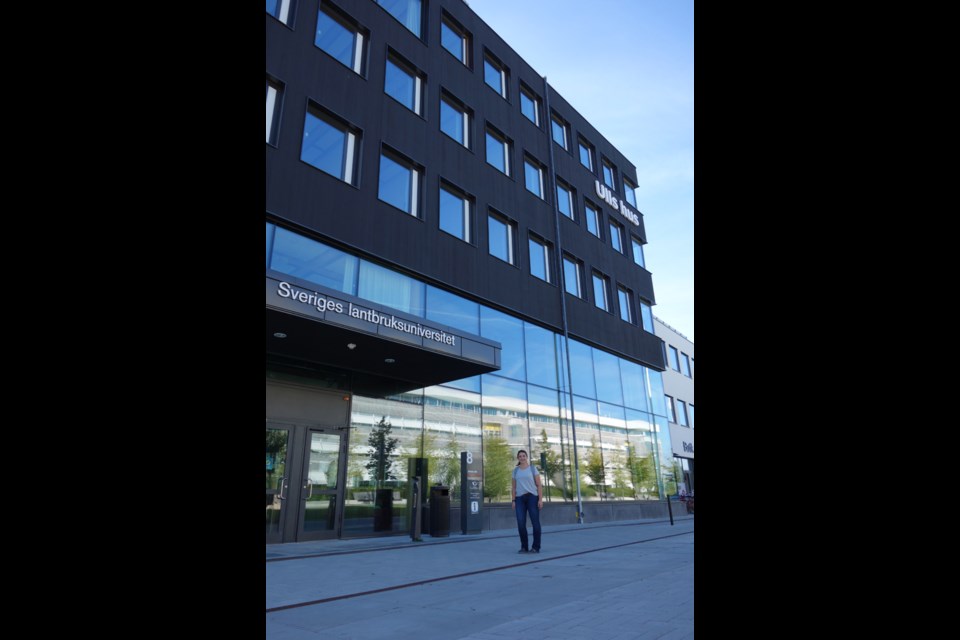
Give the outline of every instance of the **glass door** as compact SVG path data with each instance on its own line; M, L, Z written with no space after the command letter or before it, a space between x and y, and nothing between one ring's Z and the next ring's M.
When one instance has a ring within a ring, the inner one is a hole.
M332 537L336 537L340 520L341 490L342 482L340 477L343 466L341 462L345 453L340 428L305 428L305 452L299 504L300 515L298 519L298 540L309 540Z
M293 429L288 426L277 425L268 423L266 430L266 481L265 485L266 501L266 544L283 542L284 521L286 516L285 507L289 490L288 466L288 455Z

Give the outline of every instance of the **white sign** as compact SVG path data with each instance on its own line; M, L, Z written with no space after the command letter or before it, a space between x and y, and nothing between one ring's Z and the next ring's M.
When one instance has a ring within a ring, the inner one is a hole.
M595 188L598 195L601 198L615 210L619 212L622 216L637 226L639 226L639 219L638 215L629 209L624 201L618 199L610 188L603 184L599 180L595 180Z
M477 514L479 511L478 501L472 501L471 504L471 513Z

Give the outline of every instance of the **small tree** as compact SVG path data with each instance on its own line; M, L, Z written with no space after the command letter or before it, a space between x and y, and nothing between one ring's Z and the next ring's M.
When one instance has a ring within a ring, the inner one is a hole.
M563 469L559 456L550 446L545 429L541 429L541 438L538 442L540 448L534 461L539 463L539 453L545 453L545 464L540 470L543 476L543 480L545 487L545 494L550 500L550 493L546 491L550 481L554 480L555 474Z
M484 481L483 485L484 495L491 502L509 491L512 475L513 457L507 441L498 437L493 436L484 438Z
M372 473L377 489L382 488L387 480L396 479L392 469L393 465L392 457L399 441L397 438L389 437L393 426L383 416L371 432L368 441L370 448L370 459L364 467Z
M605 481L605 472L603 460L596 436L591 437L591 449L587 457L586 463L584 466L586 472L590 477L594 485L594 489L598 494L602 492Z

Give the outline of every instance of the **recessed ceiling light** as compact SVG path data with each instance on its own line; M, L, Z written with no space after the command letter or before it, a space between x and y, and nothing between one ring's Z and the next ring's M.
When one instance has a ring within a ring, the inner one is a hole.
M390 364L395 363L395 359L391 358L385 358L384 362Z
M357 345L354 343L348 343L347 346L347 348L351 350L355 349Z
M282 332L275 332L273 335L274 337L279 338L286 338L287 336L288 335Z

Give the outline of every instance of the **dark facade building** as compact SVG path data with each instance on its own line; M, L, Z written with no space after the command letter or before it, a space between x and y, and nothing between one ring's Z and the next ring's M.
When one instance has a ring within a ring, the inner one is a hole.
M654 335L652 278L642 259L646 235L634 190L637 180L634 166L461 0L280 0L266 4L266 530L268 543L405 532L412 468L430 485L450 486L454 522L459 522L460 451L477 460L482 482L472 487L470 509L488 509L509 497L509 473L519 449L526 449L545 476L547 501L575 506L581 501L657 500L675 489L661 375L664 366L662 341Z

